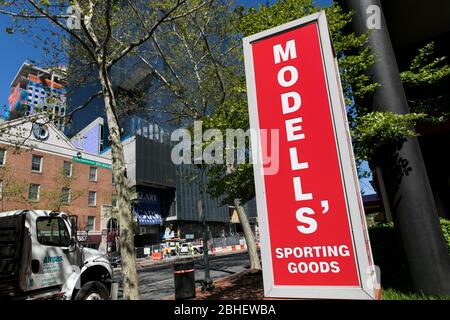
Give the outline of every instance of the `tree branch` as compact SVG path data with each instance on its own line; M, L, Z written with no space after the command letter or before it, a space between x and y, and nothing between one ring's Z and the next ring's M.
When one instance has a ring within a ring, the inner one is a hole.
M72 110L70 113L65 116L70 121L75 113L85 108L96 98L102 95L104 93L101 91L99 91L89 97L84 104L81 105Z
M194 117L198 117L198 114L195 108L190 105L181 95L167 79L149 62L141 55L139 53L138 55L140 58L152 71L175 96L184 106L186 108L183 108L182 112L184 112L184 109L187 108L191 111Z
M84 47L94 60L95 61L97 61L95 52L94 52L80 36L63 24L54 17L40 7L32 0L27 0L35 9L43 15L44 15L55 24L71 35Z
M210 56L214 66L215 73L220 85L221 97L220 101L220 105L222 105L225 100L226 95L225 94L225 88L223 80L219 70L217 62L211 50L209 43L209 41L204 31L199 24L196 18L192 17L193 20L200 32L204 41L205 46Z
M168 18L164 21L166 22L170 22L181 18L191 14L191 13L195 12L204 6L213 2L213 0L210 0L203 3L195 8L192 9L182 14Z
M107 33L104 40L102 44L103 52L103 61L106 61L107 47L107 45L109 41L111 38L112 33L111 18L111 0L107 0L106 7L106 11L105 20L107 29Z
M134 41L131 43L124 49L122 51L118 56L110 61L106 66L108 70L116 63L120 60L135 48L138 47L149 39L160 24L164 22L179 6L183 4L187 0L178 0L176 5L173 7L159 19L153 25L150 29L146 29L146 34L138 40Z
M47 19L49 18L45 15L34 15L21 13L17 13L0 9L0 13L6 15L17 18L32 19ZM55 18L62 19L66 19L70 17L69 15L54 15Z
M191 50L189 47L187 42L185 38L177 32L176 27L177 26L173 25L173 29L174 33L180 40L188 53L189 59L194 69L194 73L196 78L198 88L200 96L201 96L202 109L205 110L206 108L206 100L203 94L203 81L200 75L199 70L195 61L195 59Z

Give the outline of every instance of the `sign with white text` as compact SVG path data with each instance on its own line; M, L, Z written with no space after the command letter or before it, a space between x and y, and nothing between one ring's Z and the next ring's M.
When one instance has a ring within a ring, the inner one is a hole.
M258 215L260 226L265 296L273 297L359 299L375 299L376 280L372 257L351 143L337 64L333 51L324 11L309 16L246 38L244 42L246 72L251 128L257 132L252 137L252 148L257 150L253 156ZM279 140L274 143L273 136Z

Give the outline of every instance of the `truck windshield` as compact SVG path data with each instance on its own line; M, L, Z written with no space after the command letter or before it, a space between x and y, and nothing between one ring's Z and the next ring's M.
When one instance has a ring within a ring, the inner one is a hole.
M36 220L37 234L37 238L40 243L44 245L55 246L70 246L70 236L68 231L64 222L61 218L51 217L41 217Z

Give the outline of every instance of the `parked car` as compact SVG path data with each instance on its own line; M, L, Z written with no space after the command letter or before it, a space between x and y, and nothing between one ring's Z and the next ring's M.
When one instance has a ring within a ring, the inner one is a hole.
M194 249L194 253L196 254L200 254L203 253L203 247L202 245L191 242L181 243L181 254L189 254L189 248L191 245Z

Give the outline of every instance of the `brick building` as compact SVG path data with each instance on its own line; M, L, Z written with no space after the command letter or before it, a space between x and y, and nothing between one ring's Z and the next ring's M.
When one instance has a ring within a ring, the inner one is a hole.
M41 209L58 210L78 216L78 230L88 230L88 245L97 248L102 240L101 231L107 223L103 217L102 212L111 207L115 190L112 179L111 162L109 158L86 152L75 147L65 135L51 122L42 117L33 120L32 116L5 122L0 125L0 176L0 201L1 211L24 209Z

